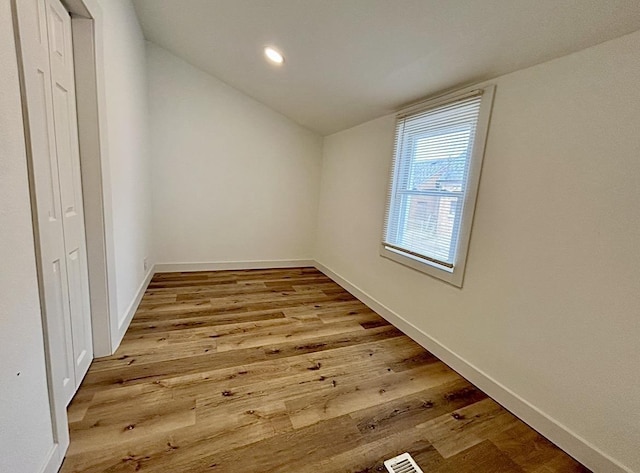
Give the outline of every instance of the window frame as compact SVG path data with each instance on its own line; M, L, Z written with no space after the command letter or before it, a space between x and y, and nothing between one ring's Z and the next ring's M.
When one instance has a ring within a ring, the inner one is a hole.
M463 284L479 185L495 92L495 85L491 84L481 87L472 87L413 105L399 111L396 119L394 152L389 178L389 184L384 219L384 227L380 249L380 256L444 281L461 289ZM401 222L396 222L391 228L391 207L393 196L397 194L398 177L400 169L410 164L399 156L405 152L399 145L402 131L399 127L400 121L408 117L464 99L479 93L482 95L476 128L476 132L470 158L465 197L462 203L459 231L455 243L455 258L452 268L439 264L434 260L385 244L388 226L398 233Z

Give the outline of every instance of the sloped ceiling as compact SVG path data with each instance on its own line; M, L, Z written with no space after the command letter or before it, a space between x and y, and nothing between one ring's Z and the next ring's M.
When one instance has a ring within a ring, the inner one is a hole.
M555 58L640 29L640 0L133 0L146 38L299 123L324 135L339 131L393 111L407 103L461 85L493 77ZM264 61L263 48L269 44L278 47L285 55L286 63L278 68Z

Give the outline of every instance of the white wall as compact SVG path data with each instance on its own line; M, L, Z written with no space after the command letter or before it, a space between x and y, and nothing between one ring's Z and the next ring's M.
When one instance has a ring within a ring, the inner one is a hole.
M387 116L325 138L316 259L462 358L590 444L634 471L640 471L640 253L637 248L640 241L640 31L584 51L499 78L484 164L464 286L462 290L378 256L393 141L394 116Z
M159 263L197 263L292 260L312 258L318 199L322 141L320 137L211 76L195 68L153 43L147 43L152 147L155 251Z
M29 193L17 66L10 5L10 0L0 0L0 89L0 198L0 291L0 472L36 472L42 468L53 445L53 438L47 390L43 339L38 290Z
M145 42L131 0L100 0L104 35L103 39L104 77L107 119L107 142L110 177L116 279L118 324L125 329L133 310L132 306L145 280L144 258L149 258L149 270L153 263L151 235L151 165L148 147L148 120Z

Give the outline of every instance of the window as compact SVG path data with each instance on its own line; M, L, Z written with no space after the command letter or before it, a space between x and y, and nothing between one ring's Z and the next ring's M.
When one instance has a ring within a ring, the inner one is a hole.
M381 255L461 287L463 276L488 125L494 90L492 86L487 88L447 97L406 110L398 114L392 171L390 182Z

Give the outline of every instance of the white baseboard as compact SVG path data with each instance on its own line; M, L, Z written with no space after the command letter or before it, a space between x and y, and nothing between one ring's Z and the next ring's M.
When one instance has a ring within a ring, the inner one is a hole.
M595 472L620 473L634 473L631 469L621 464L524 399L454 352L375 299L375 298L322 264L316 262L315 267L411 338L432 353L515 415L590 469Z
M112 353L115 353L121 342L126 332L148 286L152 278L156 271L154 266L152 266L147 273L141 284L137 290L134 298L122 317L118 323L117 330L112 339Z
M155 265L156 272L178 272L201 271L237 270L256 269L270 269L283 268L306 267L314 267L316 261L308 259L301 259L297 260L269 260L247 261L209 262L185 263L159 263Z
M43 465L39 471L39 473L56 473L60 468L64 459L60 454L60 444L54 443L47 455ZM65 419L66 422L66 416Z

